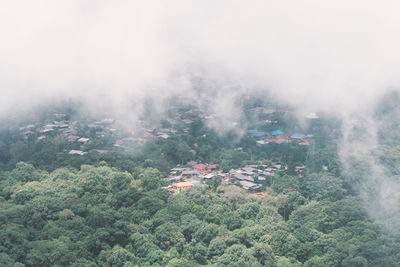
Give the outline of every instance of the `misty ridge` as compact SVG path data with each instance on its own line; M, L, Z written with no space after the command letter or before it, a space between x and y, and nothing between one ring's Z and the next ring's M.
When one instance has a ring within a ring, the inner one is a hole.
M111 144L127 154L128 159L140 159L142 166L155 167L143 155L162 152L157 160L166 166L168 154L156 142L146 146L143 140L152 135L162 141L181 134L186 145L173 143L188 160L175 160L175 167L180 168L200 155L211 162L214 158L206 158L208 146L202 151L200 138L210 136L221 143L224 151L240 156L246 143L256 146L248 137L266 131L270 135L285 128L286 142L294 134L311 132L318 128L324 133L306 140L307 150L305 162L318 161L318 155L332 153L337 162L325 161L318 166L340 177L349 195L359 198L368 217L389 235L396 235L400 226L400 51L400 3L396 1L345 1L323 2L314 0L273 2L269 1L155 1L72 1L60 2L40 0L36 1L5 1L0 11L0 128L0 151L6 150L6 137L16 141L17 130L33 124L42 132L49 123L48 114L67 113L69 118L57 121L59 128L63 121L75 126L75 132L67 134L82 142L67 149L70 153L86 154L84 130L96 136L94 128L99 127L122 134L120 140L109 139L93 144L93 149L102 154L106 150L94 146ZM65 144L59 134L51 139L54 146ZM26 144L20 141L12 153L18 154ZM123 140L133 141L135 145L122 149ZM296 175L306 166L298 164L292 168ZM171 128L171 120L179 126L166 134L163 130ZM132 174L143 175L138 170L126 169ZM34 138L36 143L45 138L44 134ZM267 142L253 136L259 145ZM248 152L249 161L253 160L252 152ZM271 160L270 165L282 163Z

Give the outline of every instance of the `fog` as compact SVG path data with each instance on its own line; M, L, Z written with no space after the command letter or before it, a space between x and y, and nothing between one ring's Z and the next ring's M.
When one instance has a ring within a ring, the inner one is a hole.
M356 151L376 168L373 174L383 191L397 186L387 186L385 173L370 154L377 144L376 125L370 112L385 93L400 88L400 1L320 1L316 0L282 1L115 1L90 0L78 1L32 1L4 0L0 12L0 117L40 104L44 105L62 100L78 100L92 113L103 112L134 121L142 110L144 99L153 98L154 109L163 110L163 99L176 95L184 96L212 109L219 117L218 125L228 125L240 112L234 103L235 97L241 94L272 95L281 101L307 111L327 111L342 117L344 121L344 138L340 149L342 162L345 168L347 160ZM352 144L347 138L353 126L361 123L370 137ZM388 194L381 193L380 200L385 200ZM202 93L197 91L200 79ZM211 95L211 99L202 98ZM204 105L208 100L212 104Z
M167 1L113 1L17 1L4 1L0 13L0 68L1 112L17 105L24 106L62 98L77 98L96 108L107 106L116 110L132 106L131 102L140 103L141 98L150 96L161 97L176 94L190 94L193 87L190 77L195 73L200 73L210 87L211 93L228 87L227 93L236 93L233 88L240 88L250 93L261 88L272 91L283 100L302 106L345 110L358 108L372 101L383 92L398 85L400 71L399 34L400 30L399 3L395 1L334 1L322 3L318 1L253 1Z

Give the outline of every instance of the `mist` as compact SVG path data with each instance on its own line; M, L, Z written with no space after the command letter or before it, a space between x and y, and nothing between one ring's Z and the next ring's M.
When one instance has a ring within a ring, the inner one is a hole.
M144 99L152 99L154 108L160 112L165 108L165 99L175 96L182 96L214 112L218 118L215 124L227 128L241 115L234 99L243 94L262 96L270 95L303 111L324 111L342 118L345 124L340 152L342 163L347 173L352 169L345 164L356 154L367 160L373 169L370 179L376 179L380 192L370 213L380 210L389 203L392 211L399 201L388 201L392 188L400 188L399 184L389 180L383 166L371 155L378 144L376 122L371 111L385 94L400 89L400 3L396 1L321 1L313 0L291 1L130 1L5 1L0 10L0 118L32 107L65 100L80 101L90 114L103 113L134 122L143 110ZM349 138L354 125L362 125L366 130L367 138L355 141ZM356 184L363 197L369 192L360 184Z

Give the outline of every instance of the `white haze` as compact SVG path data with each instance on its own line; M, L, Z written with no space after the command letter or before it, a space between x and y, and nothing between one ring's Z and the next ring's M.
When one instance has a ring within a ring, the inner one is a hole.
M216 1L167 1L41 0L33 1L5 0L0 5L0 116L10 111L64 99L81 100L91 112L107 112L133 120L142 109L144 99L153 98L155 109L162 110L163 99L175 95L182 95L201 104L207 103L223 119L217 123L224 126L223 120L231 121L241 114L234 103L235 96L245 93L271 94L283 101L308 111L328 111L343 117L345 126L359 124L360 120L370 122L364 125L369 136L363 143L346 142L351 127L344 127L344 138L341 148L342 160L346 168L346 159L356 151L365 156L376 169L374 173L379 181L387 181L380 166L370 156L370 152L377 143L375 126L368 112L387 91L400 89L400 2L384 0L324 1L317 0L243 1L232 0ZM204 88L200 96L194 89L193 77L201 77ZM379 182L383 193L387 187L384 182ZM357 145L365 149L356 150Z

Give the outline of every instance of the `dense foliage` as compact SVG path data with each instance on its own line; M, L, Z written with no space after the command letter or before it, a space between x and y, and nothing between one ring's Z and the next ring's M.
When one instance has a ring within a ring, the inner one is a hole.
M207 186L195 188L172 195L160 187L165 182L159 171L153 168L140 168L133 174L105 166L103 162L96 166L82 165L80 170L61 168L50 173L35 168L31 165L21 162L12 171L2 173L0 207L0 266L96 266L191 266L202 265L225 266L298 266L302 263L306 266L396 266L400 259L398 237L386 234L366 217L359 199L347 194L340 179L327 173L305 175L300 181L288 176L277 176L268 196L258 197L247 193L235 186L221 185L214 190ZM299 190L291 193L286 187L297 182Z

